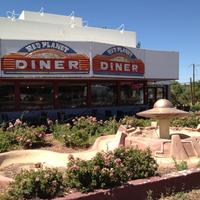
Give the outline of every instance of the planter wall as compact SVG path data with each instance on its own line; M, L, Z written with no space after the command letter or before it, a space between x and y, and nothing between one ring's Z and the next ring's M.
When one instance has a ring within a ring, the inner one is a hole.
M169 194L173 192L185 191L200 186L200 169L194 169L190 170L187 170L175 173L165 175L161 177L152 177L148 179L142 179L131 181L125 185L111 189L103 190L97 190L94 192L84 194L79 192L67 195L66 197L60 198L56 198L56 200L124 200L145 200L150 192L153 199L158 198L163 194Z

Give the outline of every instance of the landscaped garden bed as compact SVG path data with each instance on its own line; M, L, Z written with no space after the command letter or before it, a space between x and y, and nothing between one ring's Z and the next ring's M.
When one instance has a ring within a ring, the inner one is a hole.
M80 117L72 120L72 123L59 124L58 121L54 122L48 119L46 125L36 126L29 126L25 123L21 122L19 119L14 123L9 122L9 124L2 124L0 131L0 153L12 150L20 149L24 149L41 148L51 146L51 142L54 143L57 141L66 147L73 148L87 148L91 146L94 142L97 137L110 134L115 134L118 128L119 124L115 119L111 119L106 121L97 121L95 117ZM48 140L50 133L52 136L50 140Z
M35 168L35 163L27 163L29 170L23 171L16 176L14 181L9 188L9 192L0 198L4 199L29 199L37 197L42 198L53 198L57 196L61 196L76 192L87 192L94 191L101 189L111 188L125 184L131 180L154 176L156 174L158 175L165 174L172 171L185 169L189 168L184 161L179 162L174 159L174 164L171 169L167 168L159 169L149 150L142 151L137 149L125 148L115 149L115 152L98 153L95 157L88 161L70 157L65 169L43 168L42 164L36 171ZM127 116L118 122L114 119L103 121L99 121L94 117L77 117L70 123L59 124L48 119L46 124L41 126L29 126L17 119L15 123L4 124L0 129L0 153L20 149L42 149L65 153L82 152L89 148L99 136L103 136L115 134L120 124L124 124L126 128L141 127L140 129L149 131L152 130L144 127L150 127L151 121ZM176 119L170 123L177 128L186 126L194 129L199 124L200 120L198 116L191 115L183 120ZM3 170L8 177L14 177L15 173L9 173L12 171L19 172L25 164L18 165L20 166L12 165L8 166ZM31 165L33 166L31 170Z
M14 182L11 183L8 190L1 198L6 200L15 199L52 198L57 196L61 196L66 195L72 192L78 191L85 192L93 191L97 189L104 189L122 185L123 184L130 180L149 177L154 176L158 167L155 160L153 159L149 150L143 151L136 149L123 148L119 148L111 152L99 153L92 159L88 161L73 158L71 155L66 170L61 172L57 169L44 169L40 168L37 170L28 170L23 171L15 177Z

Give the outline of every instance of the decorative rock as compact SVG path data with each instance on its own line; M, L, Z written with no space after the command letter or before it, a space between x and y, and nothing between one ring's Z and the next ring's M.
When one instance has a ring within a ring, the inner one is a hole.
M0 192L7 189L9 185L13 180L14 179L3 176L0 175Z
M126 130L128 134L131 133L137 129L134 127L130 128L129 128Z
M196 129L196 131L199 131L200 133L200 125L199 123Z
M142 134L142 130L138 127L135 129L136 130L131 133L129 133L129 136L133 136L140 135Z
M125 146L125 139L127 136L126 129L123 125L119 125L121 126L119 127L114 139L114 140L107 142L107 150L113 150L118 147L123 146Z
M188 156L185 150L182 142L181 141L180 135L176 134L173 134L171 137L171 141L170 156L176 158L176 159L181 160L188 159Z

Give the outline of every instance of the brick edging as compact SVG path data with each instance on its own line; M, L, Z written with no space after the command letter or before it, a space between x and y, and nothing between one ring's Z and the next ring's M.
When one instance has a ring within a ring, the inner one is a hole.
M168 174L161 177L156 176L146 179L141 179L130 181L126 184L122 186L104 190L97 190L93 192L83 194L83 193L78 192L70 194L65 197L59 198L54 199L56 200L123 200L121 199L128 200L134 200L132 199L141 200L146 200L148 192L153 194L151 196L153 199L158 198L163 194L169 194L172 192L179 192L185 190L189 190L196 187L200 187L200 169L189 169L191 170L186 170L179 172Z

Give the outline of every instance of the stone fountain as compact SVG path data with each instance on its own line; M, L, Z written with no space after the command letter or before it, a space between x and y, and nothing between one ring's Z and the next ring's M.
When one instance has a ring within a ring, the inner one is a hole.
M165 139L170 139L169 129L170 125L170 120L175 117L183 117L188 115L188 112L187 112L174 108L172 104L169 100L163 99L161 99L157 101L156 102L154 105L153 109L152 109L137 113L138 116L140 116L153 119L158 120L159 126L159 132L160 138Z
M137 113L137 115L143 117L152 118L158 120L159 128L159 136L157 137L149 136L145 137L140 135L141 136L128 135L125 140L125 146L129 146L136 147L140 149L150 148L154 156L158 158L175 158L179 160L187 160L191 158L196 158L200 157L200 133L193 136L190 134L185 134L185 132L170 132L170 119L177 117L183 117L188 115L188 112L187 112L174 108L171 102L165 99L159 99L154 105L152 109Z

